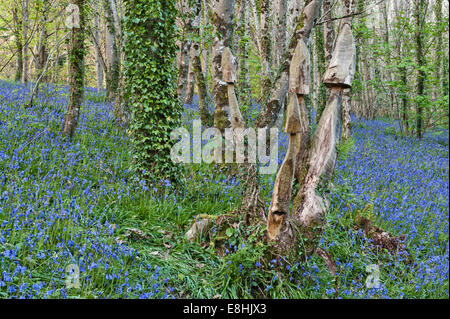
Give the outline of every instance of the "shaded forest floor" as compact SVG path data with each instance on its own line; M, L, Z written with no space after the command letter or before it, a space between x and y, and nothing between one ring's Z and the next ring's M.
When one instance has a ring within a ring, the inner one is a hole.
M257 243L241 243L237 232L228 234L227 249L223 257L217 256L213 249L185 241L184 235L195 217L201 214L217 215L229 212L239 205L240 185L236 179L228 177L210 165L191 165L186 171L186 190L176 195L169 186L158 190L143 181L137 181L130 170L130 147L128 134L113 124L111 109L94 90L88 88L76 136L71 143L63 141L60 133L67 101L67 89L54 87L42 92L34 107L26 109L24 103L28 90L19 85L0 81L0 298L234 298L238 297L289 298L449 298L449 147L448 130L429 131L422 141L399 136L389 121L354 121L352 140L339 147L339 159L330 193L331 205L329 223L320 245L333 256L337 266L337 276L331 275L322 259L315 255L304 262L276 265L275 261L267 262L261 258L264 247ZM405 243L414 260L411 264L384 250L376 249L361 231L353 227L356 216L364 216L380 227L396 235L406 234ZM81 288L66 288L66 266L76 264L80 268ZM366 288L367 265L380 265L380 288ZM262 177L263 193L268 206L274 176ZM197 114L197 106L186 107L185 126L190 127ZM279 162L283 159L287 142L286 135L280 135Z

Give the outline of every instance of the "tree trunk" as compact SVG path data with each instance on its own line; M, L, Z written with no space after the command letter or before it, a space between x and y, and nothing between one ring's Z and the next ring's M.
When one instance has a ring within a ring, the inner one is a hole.
M309 121L305 104L305 97L311 92L310 65L310 54L307 45L313 26L319 14L322 1L311 1L305 8L298 22L298 28L291 41L290 48L295 47L293 51L290 51L290 60L283 62L289 65L289 102L286 115L286 119L285 132L289 133L289 148L284 161L277 175L274 186L272 200L267 221L268 236L269 240L275 240L280 232L282 227L288 216L291 197L292 183L295 175L300 184L304 177L303 167L305 163L309 137ZM281 247L277 241L277 249Z
M222 81L222 72L221 68L222 56L222 52L225 47L230 47L232 43L234 7L234 0L218 0L213 3L213 15L211 19L214 29L214 35L212 53L212 65L213 93L215 106L214 117L214 126L222 131L230 125L227 114L228 104L227 87L226 83Z
M38 47L38 51L36 63L36 80L41 76L44 67L47 60L48 55L47 50L47 25L46 27L47 22L48 2L49 1L45 0L39 6L41 16L40 27L41 27ZM41 81L43 82L47 82L47 76L43 74Z
M106 61L107 66L106 73L106 83L107 99L112 102L115 98L117 93L119 83L120 71L119 49L117 41L118 37L118 33L117 24L118 24L115 20L116 15L114 12L115 9L114 0L104 0L104 7L106 27L105 43Z
M351 91L349 88L345 88L342 93L343 94L342 101L342 138L344 141L350 138L351 130L351 119L350 114L351 96ZM356 1L344 0L343 12L343 16L348 16L352 14L355 4L356 6ZM351 26L353 18L351 16L345 19ZM393 97L392 93L391 95L392 99Z
M287 0L277 0L277 18L278 24L276 30L276 35L274 53L274 59L273 63L275 68L278 68L280 64L280 60L286 48L286 26L287 4Z
M192 31L195 36L195 40L193 40L192 47L192 51L193 51L191 68L194 75L194 82L196 86L198 94L199 104L199 110L201 121L204 126L208 127L212 125L212 117L208 110L208 106L210 103L208 91L207 86L207 80L205 76L202 68L201 57L201 28L202 6L198 1L195 1L192 8L194 20L192 24Z
M97 0L97 4L96 13L94 21L94 36L95 40L98 45L99 46L95 45L96 59L97 84L97 91L100 92L103 88L103 67L101 59L101 52L99 28L100 12L101 8L100 4L100 0Z
M192 104L194 94L195 82L195 72L193 68L193 61L195 57L196 53L194 47L191 45L189 57L189 63L187 79L186 91L184 100L183 104Z
M22 74L22 81L26 86L28 83L28 49L29 41L28 37L29 19L28 12L29 0L22 0L22 27L23 25L22 32L23 45L22 48L23 67Z
M277 74L278 75L272 85L268 99L263 104L263 112L260 112L255 122L258 127L273 127L278 119L280 114L283 110L289 84L289 65L297 45L299 39L303 37L308 37L316 18L318 14L317 0L312 0L305 7L302 14L297 16L297 20L295 22L295 31L289 41L288 49L283 54L280 67ZM314 20L310 18L314 16Z
M238 62L237 72L238 86L239 92L238 96L239 104L249 107L251 104L251 97L250 76L248 59L249 55L249 29L248 25L250 8L248 0L239 0L239 7L238 11L236 35L238 39L237 43L235 44ZM247 119L247 113L243 116Z
M261 0L260 5L261 5L260 9L261 23L260 21L261 31L261 41L260 39L261 47L261 54L263 74L262 87L262 95L264 96L270 92L271 83L271 59L270 61L271 53L271 48L270 31L271 23L270 19L271 15L270 8L270 0Z
M22 77L23 67L23 54L22 33L21 35L22 29L22 20L19 19L18 11L17 7L12 8L13 16L14 31L16 50L17 58L16 67L15 80L16 82L21 81Z
M69 98L63 129L63 135L71 139L73 137L77 124L82 102L84 89L84 69L85 47L84 41L85 35L85 0L74 0L74 4L78 6L79 10L79 28L73 27L70 36L69 65L69 83L70 87Z
M424 45L423 40L424 33L423 29L424 27L425 19L424 15L427 4L425 0L415 0L415 14L414 12L415 24L416 29L415 32L416 56L418 66L417 89L417 93L418 97L422 97L424 95L426 72L422 69L425 65ZM423 115L423 107L422 102L419 98L416 104L416 134L417 138L421 139L423 135L423 129L424 131L423 122L424 124Z
M309 140L307 124L307 116L301 115L304 110L302 103L298 103L300 116L298 117L297 144L311 144L310 149L300 146L301 151L297 152L295 159L296 175L299 181L300 189L294 201L293 214L276 203L282 198L288 198L288 193L281 194L277 189L284 192L290 189L283 183L292 183L292 171L283 177L282 170L278 173L268 219L268 237L275 242L275 254L280 256L298 255L299 237L303 238L303 251L308 255L314 252L317 246L319 237L325 224L328 201L316 192L319 186L325 187L333 174L336 158L336 148L341 130L340 125L341 117L340 113L343 89L351 87L354 71L355 46L351 29L351 22L344 19L337 38L333 55L329 65L324 75L323 82L330 87L330 95L311 142L305 142L301 139ZM296 90L300 102L307 90L300 92ZM305 77L306 72L298 72L300 78ZM291 72L290 76L292 93L292 76L298 76ZM305 70L308 63L303 62L304 66L300 69ZM285 202L284 207L289 207Z

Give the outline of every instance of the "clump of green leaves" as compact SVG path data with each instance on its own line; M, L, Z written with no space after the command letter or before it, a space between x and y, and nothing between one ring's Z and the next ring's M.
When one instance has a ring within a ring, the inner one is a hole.
M338 146L337 149L338 158L341 160L346 158L346 157L350 155L355 146L355 141L354 137L351 137L345 140L341 140L341 141Z

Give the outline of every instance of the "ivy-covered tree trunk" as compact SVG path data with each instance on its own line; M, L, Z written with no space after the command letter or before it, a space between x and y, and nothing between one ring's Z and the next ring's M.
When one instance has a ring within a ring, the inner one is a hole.
M135 168L138 173L142 173L145 178L158 181L162 179L167 179L173 182L179 179L179 168L171 161L170 152L174 142L170 138L171 131L180 125L181 106L178 102L176 94L176 73L175 62L176 46L175 42L176 32L175 20L177 13L175 6L175 0L124 0L124 27L126 39L124 48L125 54L125 97L131 111L131 122L129 127L134 148L133 155Z
M69 138L73 137L77 124L82 102L84 89L84 78L85 38L85 0L75 0L74 3L79 9L79 27L73 27L70 36L69 65L69 75L70 95L67 110L65 115L65 119L63 131L63 135Z

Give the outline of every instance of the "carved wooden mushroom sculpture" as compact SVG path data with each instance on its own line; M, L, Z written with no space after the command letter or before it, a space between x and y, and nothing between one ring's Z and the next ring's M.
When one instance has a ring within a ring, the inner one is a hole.
M340 114L342 90L351 86L354 73L355 47L350 25L344 22L337 37L332 58L323 78L324 84L330 87L331 93L314 134L309 151L306 157L306 164L302 168L305 172L298 175L300 189L295 200L294 213L287 219L286 208L288 204L283 202L284 211L283 218L269 217L268 224L268 234L269 240L275 240L277 249L280 254L284 254L290 251L296 251L300 231L308 243L303 247L307 254L311 254L317 246L317 239L326 220L326 214L328 207L327 200L315 192L320 183L325 184L329 181L333 172L336 160L336 147L339 140L340 130ZM281 206L276 204L282 199L286 198L287 194L275 193L276 189L285 191L287 187L282 187L281 182L289 177L281 168L274 187L274 195L269 213L282 216L277 210ZM298 85L290 88L298 95L299 106L303 103L302 89L304 81L292 79L291 83ZM299 72L291 74L299 75L303 70L298 68ZM298 121L306 125L307 121ZM295 67L296 63L292 63L291 67ZM304 141L297 145L305 145ZM306 134L303 138L310 138ZM297 52L302 52L299 47ZM299 152L305 151L299 148ZM303 175L301 179L299 179L299 175ZM288 174L292 174L291 169Z
M289 147L285 158L280 168L275 181L267 223L268 236L269 240L273 240L278 233L283 223L288 216L292 190L292 184L296 166L297 148L299 144L299 137L304 130L304 122L301 118L301 113L306 111L304 104L304 96L310 93L310 70L309 68L310 62L308 49L302 38L300 39L295 50L290 66L289 91L289 99L286 114L285 132L289 134ZM302 104L302 110L299 109Z
M281 228L289 216L289 209L291 200L292 186L294 175L300 180L298 166L296 162L299 158L301 162L306 157L299 154L302 150L306 150L305 145L309 139L309 124L307 112L305 104L305 95L310 94L310 57L309 50L306 44L308 40L318 14L322 1L316 0L312 0L304 9L301 17L303 23L290 65L289 74L289 98L286 116L285 132L289 134L289 147L284 161L278 172L274 185L271 204L269 208L269 212L267 222L267 232L269 240L274 240L280 232Z
M222 54L222 61L221 65L222 67L223 81L227 83L227 88L230 111L231 121L232 127L233 129L245 127L245 122L241 114L238 103L235 93L234 84L236 80L234 58L229 48L225 47Z

